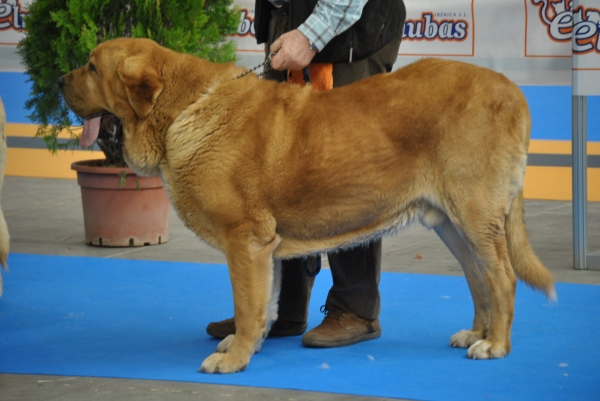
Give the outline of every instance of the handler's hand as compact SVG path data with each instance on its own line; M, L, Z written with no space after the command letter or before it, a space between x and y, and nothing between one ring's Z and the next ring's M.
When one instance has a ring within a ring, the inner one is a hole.
M301 32L296 29L282 35L271 45L270 49L271 53L278 53L272 57L271 66L273 69L281 71L289 69L292 70L300 70L309 65L311 61L318 51L310 49L308 40Z

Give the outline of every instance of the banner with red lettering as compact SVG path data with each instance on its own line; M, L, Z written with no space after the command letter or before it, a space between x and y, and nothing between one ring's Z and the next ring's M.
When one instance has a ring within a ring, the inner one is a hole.
M23 67L20 63L20 59L16 52L16 46L23 36L25 26L22 18L25 13L28 6L32 0L0 0L0 71L22 71Z
M600 0L575 0L573 7L573 24L572 39L573 61L573 95L583 96L594 95L600 95L600 42L599 38L600 24Z
M519 84L571 85L573 71L582 71L583 76L597 70L599 55L600 11L599 0L580 0L576 6L574 0L405 0L407 15L403 39L396 67L400 67L423 57L444 57L463 61L487 67L503 73ZM0 0L0 71L14 71L23 70L15 48L23 33L22 16L31 0ZM260 64L264 58L263 45L257 45L254 36L254 0L234 0L240 11L240 21L237 34L232 37L238 48L237 54L240 64L250 67ZM590 90L591 85L577 85L583 89Z
M11 45L15 44L20 40L22 31L24 27L22 16L26 12L25 10L30 1L14 0L1 0L0 5L0 31L2 35L0 40L0 44L5 45Z

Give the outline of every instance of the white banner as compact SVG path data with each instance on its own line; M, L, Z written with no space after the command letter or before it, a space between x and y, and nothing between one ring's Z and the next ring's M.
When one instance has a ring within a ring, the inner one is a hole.
M22 18L25 12L26 7L31 1L15 0L1 0L0 5L0 45L4 45L15 46L22 37L22 32L25 27Z
M20 62L20 58L16 53L16 47L18 43L23 37L25 28L23 20L23 16L26 12L28 6L32 0L0 0L0 71L23 71L23 67Z
M524 50L525 48L525 57L560 57L571 58L571 53L572 21L572 11L567 5L567 0L556 1L548 0L525 0L526 22Z
M241 15L241 21L238 27L238 33L234 37L235 42L236 40L238 52L260 53L261 57L264 53L264 47L257 45L254 33L254 18L255 12L254 8L255 0L234 0L240 9Z
M572 38L573 60L573 95L579 96L600 95L600 0L575 0L573 7L573 25Z
M396 68L424 57L442 57L455 59L491 68L505 74L519 84L571 85L571 37L572 25L565 27L566 22L572 20L571 0L405 0L407 16L403 40ZM235 39L238 45L238 55L242 64L252 66L259 64L263 57L263 47L257 46L253 36L254 12L254 0L236 0L242 11L242 21ZM558 38L553 37L554 30L559 33Z
M590 91L595 85L579 82L584 77L591 76L594 83L600 82L597 78L600 54L598 35L600 28L600 0L580 0L576 7L573 0L404 0L407 8L407 19L397 67L403 66L420 58L430 56L451 58L487 67L503 73L519 84L570 85L573 76L578 90ZM16 44L23 35L22 16L31 0L0 0L0 71L23 71L19 58L15 51ZM240 9L241 17L237 35L232 36L238 47L237 55L240 64L250 67L260 64L264 57L262 45L257 45L254 36L254 0L234 0Z
M401 50L401 54L405 56L462 56L473 57L475 52L475 44L473 30L475 25L474 16L474 0L448 0L444 1L434 0L422 0L407 2L407 17Z

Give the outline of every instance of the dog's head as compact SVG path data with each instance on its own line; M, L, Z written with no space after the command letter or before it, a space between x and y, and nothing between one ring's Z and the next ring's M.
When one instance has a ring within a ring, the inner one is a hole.
M107 112L114 114L123 120L132 118L143 119L149 115L155 103L163 88L163 84L156 68L149 68L157 62L155 55L160 48L154 41L143 39L128 39L122 38L105 42L94 49L90 54L88 62L82 67L73 71L59 79L58 83L66 103L77 115L85 119L92 118Z
M81 146L89 146L94 143L98 136L100 127L100 116L106 113L110 113L118 117L124 125L124 141L123 146L124 156L129 166L141 175L157 175L157 167L162 155L162 143L154 134L161 131L160 127L151 126L153 121L161 121L165 123L165 119L155 118L157 100L163 91L164 85L160 75L161 67L169 56L168 50L147 39L120 38L109 41L99 45L90 53L88 61L85 65L60 78L58 82L64 99L69 108L79 116L86 120L81 140ZM149 155L144 149L154 149Z
M190 55L169 50L148 39L119 38L102 43L90 53L88 63L60 78L58 82L64 99L69 108L86 121L82 138L84 146L90 146L97 137L100 122L94 118L107 113L117 116L123 124L123 146L124 156L129 166L139 174L147 175L155 173L164 154L165 136L172 122L203 93L212 82L228 81L240 71L232 62L226 65L216 64Z

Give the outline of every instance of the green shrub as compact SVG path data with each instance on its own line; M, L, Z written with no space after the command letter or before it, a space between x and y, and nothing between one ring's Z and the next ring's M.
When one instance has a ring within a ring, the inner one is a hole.
M233 0L36 0L29 5L29 12L25 18L26 35L18 45L18 52L21 56L32 84L30 96L26 103L26 108L31 111L30 120L41 125L35 136L41 137L52 152L62 149L72 149L78 146L78 130L74 131L70 127L83 124L77 116L75 122L61 96L57 83L59 77L85 64L90 51L100 43L118 37L141 37L153 39L160 44L176 51L188 53L217 62L233 61L235 57L235 43L226 37L236 32L240 16L239 12L232 4ZM117 155L107 153L107 149L101 145L108 159L122 161L122 149L117 145ZM57 136L63 130L70 132L71 140L59 141Z

